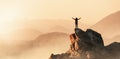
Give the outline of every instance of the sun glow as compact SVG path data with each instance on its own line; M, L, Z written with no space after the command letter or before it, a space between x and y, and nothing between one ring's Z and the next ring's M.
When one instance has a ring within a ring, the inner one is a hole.
M4 9L6 10L2 10L0 16L0 22L1 20L6 21L12 21L16 18L17 14L17 11L12 9Z
M9 32L14 29L14 22L19 15L18 14L17 10L10 8L5 8L7 9L3 8L5 9L0 10L0 36L5 37L6 37Z

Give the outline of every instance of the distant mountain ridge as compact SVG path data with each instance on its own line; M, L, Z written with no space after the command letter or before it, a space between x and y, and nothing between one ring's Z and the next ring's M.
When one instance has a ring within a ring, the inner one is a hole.
M93 28L93 29L101 33L104 37L111 38L117 35L120 35L120 11L113 13L105 17L100 21L91 27Z
M37 46L37 45L42 47L54 45L58 45L62 42L65 43L69 43L68 36L68 34L60 32L50 32L52 33L48 33L40 35L34 40L32 41L31 42L33 46ZM47 42L48 42L48 43L47 44ZM44 44L44 45L43 46L43 44Z

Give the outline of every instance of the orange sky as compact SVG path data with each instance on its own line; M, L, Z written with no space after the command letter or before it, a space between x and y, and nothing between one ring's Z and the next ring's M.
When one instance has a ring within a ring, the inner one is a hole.
M109 14L117 11L120 10L120 0L0 0L0 15L2 15L1 12L4 14L6 14L0 18L1 19L0 21L4 19L5 21L4 17L6 17L11 16L9 17L13 19L15 18L20 19L18 18L23 19L25 18L26 19L67 19L67 20L71 19L72 16L76 16L80 17L80 15L83 19L82 20L83 22L88 24L92 24L98 21L104 17L105 16ZM4 16L6 15L7 13L7 16ZM8 22L8 19L7 20Z
M120 0L0 0L0 47L3 47L0 49L2 53L3 52L8 50L10 52L14 50L8 47L7 49L6 46L2 45L3 44L7 45L11 47L11 46L16 48L17 44L21 43L23 39L24 40L31 40L36 38L43 32L36 30L37 27L38 29L40 25L37 25L40 24L42 23L35 23L33 20L37 19L42 20L46 20L44 19L51 20L56 20L62 23L62 22L66 22L64 21L61 22L60 20L72 20L72 17L82 17L81 21L80 22L84 23L86 25L92 25L99 21L106 16L110 14L115 12L120 11ZM61 48L61 46L55 46L57 47L52 46L54 47L51 47L46 48L39 50L41 49L34 49L36 50L32 52L26 51L29 53L26 53L17 57L21 58L36 58L37 56L42 57L48 58L49 57L45 55L48 54L47 55L51 53L57 53L61 52L61 49L56 48L58 47ZM47 31L45 29L49 29L50 26L53 27L50 25L48 24L49 26L46 26L49 28L45 28L43 27L46 27L41 25L43 29L42 30ZM10 59L11 57L9 57L9 52L7 52L7 56L4 57ZM105 43L114 41L116 40L106 40ZM22 29L27 27L28 25L28 29ZM27 44L25 43L25 50ZM24 47L23 45L20 45L20 47ZM45 52L46 54L42 53L41 55L41 52ZM3 55L0 57L3 58L4 54L4 52ZM18 50L22 50L21 48L19 49L17 48ZM17 50L15 50L15 53L17 53ZM15 58L17 58L16 56L15 54ZM32 24L34 25L31 26L31 24ZM30 20L33 19L32 21ZM27 25L25 24L28 23ZM61 39L64 37L60 38ZM15 45L10 45L13 44ZM50 50L45 50L48 49ZM13 55L11 56L14 57ZM64 25L63 23L62 25ZM65 37L64 39L66 39ZM47 39L46 41L48 41ZM24 44L23 42L22 44ZM28 45L27 47L29 47ZM56 50L54 51L52 50ZM27 56L25 55L27 54ZM30 26L30 29L29 27ZM33 51L33 48L32 49ZM2 49L4 50L1 50Z
M82 17L81 23L82 21L83 23L91 25L96 23L96 22L100 20L104 17L110 14L120 10L120 0L0 0L0 26L1 30L0 28L0 33L6 33L4 32L8 33L8 31L13 30L15 21L17 20L21 20L38 19L42 20L42 19L46 20L44 19L50 19L61 20L59 19L66 20L71 20L71 17L77 16L78 17Z

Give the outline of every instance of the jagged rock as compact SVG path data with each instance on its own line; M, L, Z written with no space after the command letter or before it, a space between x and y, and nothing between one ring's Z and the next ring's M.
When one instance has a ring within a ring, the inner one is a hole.
M70 48L66 53L58 54L56 55L52 54L49 59L120 59L120 43L115 42L107 46L104 46L104 44L101 34L96 32L96 31L91 30L93 29L88 29L85 31L82 30L78 28L75 28L75 33L71 34L70 37L71 45L70 43ZM112 55L113 54L115 55Z

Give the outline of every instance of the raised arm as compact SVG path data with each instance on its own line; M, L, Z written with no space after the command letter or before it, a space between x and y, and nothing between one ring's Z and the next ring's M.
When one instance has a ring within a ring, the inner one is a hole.
M75 20L75 18L73 17L71 18Z
M81 17L79 18L78 19L78 20L82 18Z

